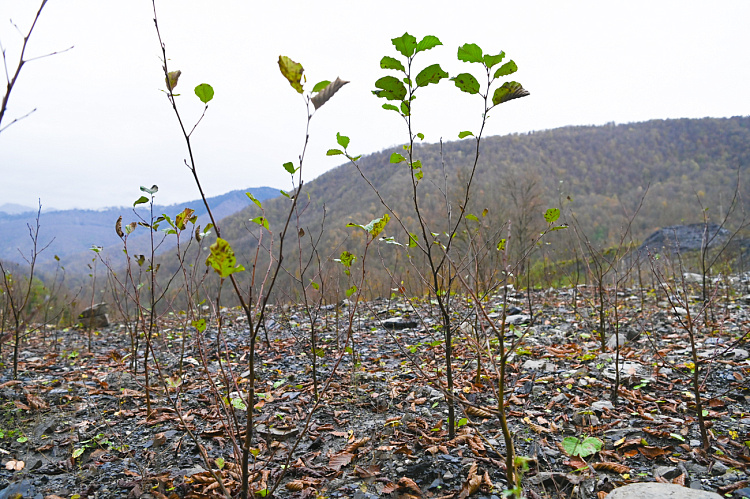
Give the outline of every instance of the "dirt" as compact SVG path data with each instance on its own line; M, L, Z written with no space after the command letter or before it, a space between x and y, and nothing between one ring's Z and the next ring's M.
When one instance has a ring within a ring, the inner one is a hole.
M496 368L482 355L479 377L473 313L457 303L454 317L467 323L456 331L453 362L458 426L455 438L449 438L444 390L444 347L430 314L431 302L412 303L397 298L362 304L355 322L354 348L344 351L350 305L324 308L315 324L318 342L317 374L320 403L315 406L309 338L311 326L303 306L269 311L266 330L258 337L255 410L251 489L261 498L278 482L275 497L450 497L501 498L506 489L505 446L498 415ZM601 497L616 487L632 482L665 481L737 497L750 487L750 362L747 357L750 307L738 293L714 304L715 324L698 328L699 373L711 447L703 450L691 385L692 365L689 339L673 307L651 295L642 311L640 290L626 290L620 295L621 383L618 399L613 402L614 350L601 351L590 289L581 288L575 309L572 290L533 292L531 310L525 294L510 295L517 325L506 333L506 344L524 335L508 365L505 409L517 454L528 459L521 486L526 497ZM244 428L249 354L247 324L237 310L224 310L222 332L212 320L202 335L184 325L179 315L165 316L153 341L159 366L149 361L151 413L147 408L143 359L144 338L139 338L138 369L133 375L131 335L123 324L93 332L90 352L86 330L45 328L32 332L21 347L18 378L13 380L8 343L3 344L4 371L0 383L0 498L222 497L201 453L202 448L215 474L236 497L240 486L235 445L243 445L233 418ZM495 296L487 305L494 321L500 321L501 299ZM183 335L185 342L183 369L179 370Z

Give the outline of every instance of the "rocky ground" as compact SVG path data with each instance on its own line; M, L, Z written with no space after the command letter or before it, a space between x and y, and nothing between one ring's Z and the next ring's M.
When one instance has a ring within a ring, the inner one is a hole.
M257 497L268 496L276 481L275 497L389 497L500 498L510 486L505 480L505 445L497 416L496 368L481 351L498 344L475 330L471 311L456 306L456 320L467 320L455 336L454 360L458 429L455 438L448 438L443 348L430 317L430 304L396 300L376 300L362 305L355 324L354 347L344 351L349 306L325 307L315 323L318 339L317 375L320 404L315 406L309 339L311 324L301 306L272 312L257 350L258 373L251 485ZM687 311L675 309L651 295L641 311L641 293L629 290L618 296L621 351L619 398L611 401L615 365L612 347L602 354L588 290L573 307L573 290L533 292L530 309L526 294L509 295L512 327L505 336L508 342L523 336L508 365L506 411L517 454L529 459L521 484L526 498L599 498L616 488L632 482L667 482L737 498L750 495L750 362L747 351L750 308L739 292L715 302L716 325L698 328L699 373L711 448L702 449L694 396L690 385L693 368L688 336L681 325ZM3 345L4 370L0 383L0 498L97 498L112 497L197 498L222 497L217 475L231 494L239 492L239 465L234 449L238 442L233 418L245 422L248 352L246 324L236 311L228 309L221 336L211 321L198 343L195 330L188 330L182 374L179 370L183 330L179 317L165 318L154 341L160 372L150 361L150 415L148 411L142 361L134 375L131 368L131 336L121 324L95 331L90 352L86 331L44 329L33 333L21 348L18 379L13 380L8 343ZM497 296L488 303L493 320L499 320L502 300Z

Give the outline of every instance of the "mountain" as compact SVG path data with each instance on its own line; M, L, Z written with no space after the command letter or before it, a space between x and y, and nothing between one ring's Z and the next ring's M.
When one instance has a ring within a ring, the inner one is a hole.
M705 216L718 223L729 209L736 190L740 201L750 199L746 179L750 163L750 117L661 120L616 125L567 127L546 131L483 138L468 211L478 216L487 238L506 237L508 220L515 243L514 257L545 225L542 215L547 208L561 207L564 220L577 228L555 233L534 255L567 258L578 244L576 234L601 247L617 243L630 218L634 218L629 238L641 241L660 227L703 222ZM380 203L378 194L387 201L391 211L399 214L410 232L417 232L409 167L404 163L389 163L392 152L404 153L401 146L361 157L359 166L372 184L372 188L351 164L342 164L304 185L298 226L310 237L317 238L324 220L325 225L317 247L323 263L338 256L344 249L361 254L365 243L364 232L346 224L365 224L389 211ZM415 158L422 160L424 176L416 190L432 232L439 233L446 229L445 195L453 202L454 217L463 198L463 191L473 160L476 142L471 138L441 144L415 145ZM257 244L257 230L248 231L246 221L260 214L254 204L222 221L222 237L230 242L244 266ZM372 283L383 279L381 294L392 286L380 260L384 261L396 280L409 279L409 265L391 245L372 257ZM280 196L263 204L273 234L278 234L286 219L289 200ZM384 233L405 244L409 236L392 220ZM296 274L296 242L287 242L288 274ZM733 230L741 225L737 209L727 228ZM356 155L356 137L352 137L349 150Z
M122 214L125 224L137 219L131 207L117 207L100 210L79 210L41 211L40 221L39 249L49 244L48 248L41 252L37 260L42 270L49 270L55 265L57 256L70 275L88 272L86 266L94 256L91 247L95 245L104 248L105 254L122 249L122 243L115 231L115 223ZM21 253L28 256L31 248L28 225L35 226L37 210L13 215L0 213L0 259L22 263ZM240 211L251 202L245 193L250 191L257 198L263 200L279 195L279 190L268 187L260 187L233 191L207 199L217 220ZM194 200L188 202L169 205L154 205L154 212L157 216L164 213L172 217L187 207L194 209L203 227L209 222L202 200ZM142 230L135 232L130 240L131 249L145 251L148 240L148 231ZM147 204L141 204L136 211L142 218L149 219Z
M13 203L6 203L1 205L0 206L0 214L14 215L29 212L33 212L37 210L32 207L25 206Z

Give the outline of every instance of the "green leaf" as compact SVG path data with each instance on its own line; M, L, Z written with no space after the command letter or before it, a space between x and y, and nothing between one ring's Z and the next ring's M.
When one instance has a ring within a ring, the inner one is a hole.
M475 63L483 63L483 54L481 49L478 45L474 44L464 44L463 46L459 47L457 56L459 60L466 62Z
M469 423L467 418L461 418L460 420L456 422L456 427L459 428Z
M294 174L297 170L292 162L288 162L283 164L284 169L290 174Z
M459 139L466 138L464 137L470 136L474 136L474 134L470 131L463 131L458 134Z
M213 99L214 95L214 91L211 85L203 83L195 87L194 92L203 103L206 104Z
M511 60L501 66L494 74L494 78L498 78L502 76L506 76L515 73L518 69L516 63L512 60Z
M220 276L223 279L236 272L245 271L244 267L236 262L236 258L230 245L226 240L217 237L216 242L210 246L211 253L206 260L206 265L212 267Z
M258 216L250 220L250 221L260 225L265 228L265 229L270 231L269 223L266 217L262 216Z
M353 254L347 251L343 251L340 256L340 258L335 260L341 263L346 267L351 267L352 263L356 260L356 256Z
M376 96L384 98L388 100L396 100L400 101L404 99L407 93L407 91L402 81L395 77L391 76L386 76L379 79L375 83L375 85L379 90L372 91Z
M250 200L254 202L261 210L262 208L262 206L261 201L260 201L256 198L254 196L251 192L246 192L246 194Z
M377 237L383 230L387 224L391 217L387 214L384 214L382 218L374 219L363 228L371 235L373 239Z
M394 58L388 56L384 56L380 62L380 67L383 69L401 70L399 71L405 72L405 69L402 63L398 60Z
M278 64L282 74L289 82L294 89L299 93L303 93L303 89L301 83L304 70L301 64L297 63L285 56L279 56Z
M411 115L410 110L410 103L406 101L402 101L400 105L400 109L401 113L405 116L409 116Z
M133 203L133 205L134 207L140 204L148 203L150 199L144 196L142 196L137 200Z
M471 94L477 94L480 89L480 85L478 81L474 76L469 73L462 73L451 79L461 91Z
M400 154L398 153L393 153L390 157L390 163L396 163L405 162L406 158Z
M311 281L311 285L315 290L319 290L320 287L319 284L314 281Z
M217 466L220 470L224 468L225 462L224 458L220 457L219 457L215 459L215 462Z
M470 213L466 215L466 219L471 220L478 222L479 221L478 217Z
M419 170L414 173L414 176L416 179L418 181L422 179L424 174L422 170Z
M416 53L431 49L442 44L438 38L431 35L427 35L419 42L416 49Z
M500 240L497 245L497 250L500 251L504 251L506 247L506 239L504 238Z
M411 165L412 169L413 169L417 170L422 168L422 165L421 160L415 160Z
M237 397L231 399L231 405L235 408L239 410L247 410L247 406L243 401L241 398Z
M151 186L153 187L149 188L142 186L140 188L141 191L152 195L158 192L158 190L159 190L157 185L153 185Z
M564 224L559 226L551 228L550 231L565 230L569 228L567 224Z
M346 294L347 298L349 297L357 291L357 287L358 286L354 285L352 287L346 290Z
M425 137L423 133L419 132L421 133L417 133L416 135L420 140L424 140Z
M323 80L323 81L317 83L313 88L312 92L315 93L319 92L327 87L331 82L327 80Z
M418 87L424 87L431 83L437 84L441 79L448 78L449 74L442 69L438 64L433 64L423 69L417 76L415 81Z
M382 106L382 108L386 110L390 110L398 112L400 112L399 108L393 105L388 103L384 103Z
M206 330L206 323L205 319L198 319L200 320L195 320L190 323L195 327L198 332L202 332Z
M336 149L330 149L326 151L326 156L342 155L344 154L343 151ZM281 192L284 194L286 194L287 197L289 197L288 194Z
M558 220L560 216L560 209L558 208L551 208L546 210L544 217L545 221L549 224L551 224Z
M77 459L79 457L83 454L85 449L83 448L78 448L73 451L72 456L73 459Z
M350 141L349 137L341 135L341 134L337 132L337 142L342 148L347 149L348 146Z
M595 454L601 450L603 446L603 442L599 439L594 437L587 437L582 441L575 437L565 437L562 442L562 446L567 453L572 456L586 457Z
M487 68L491 68L495 65L502 61L506 54L502 50L498 55L493 55L485 54L483 57L483 62Z
M415 37L405 32L401 37L394 38L391 40L394 46L400 53L406 57L410 57L415 54L417 47L417 42Z
M529 92L522 87L520 83L513 81L511 82L506 82L500 87L495 90L492 101L494 106L514 99L524 97L529 95Z
M409 242L408 246L411 247L417 247L418 245L418 237L416 234L412 233L410 233Z

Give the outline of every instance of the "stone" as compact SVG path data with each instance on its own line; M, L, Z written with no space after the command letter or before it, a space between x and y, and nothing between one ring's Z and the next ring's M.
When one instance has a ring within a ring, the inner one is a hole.
M387 319L382 322L385 329L393 330L397 330L409 328L415 328L418 326L418 322L412 320L406 319L399 317L396 317Z
M107 313L108 305L105 301L94 305L83 310L79 316L84 327L91 328L97 328L108 327L110 324Z
M514 315L510 315L506 317L506 324L515 325L521 325L530 323L531 318L529 315L521 314Z
M697 490L673 484L655 483L646 483L642 482L628 485L614 489L607 497L607 499L651 499L655 498L668 499L721 499L722 496L713 492Z

